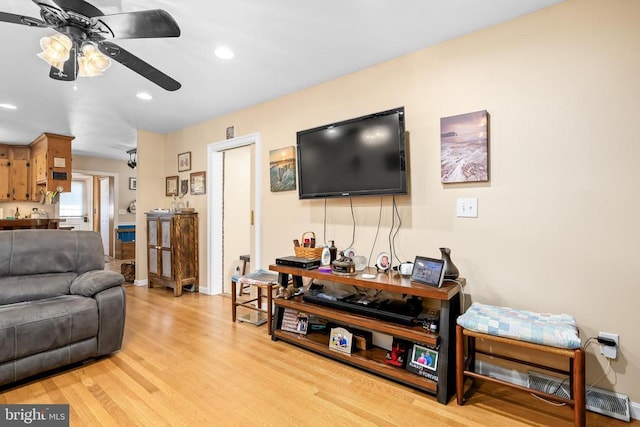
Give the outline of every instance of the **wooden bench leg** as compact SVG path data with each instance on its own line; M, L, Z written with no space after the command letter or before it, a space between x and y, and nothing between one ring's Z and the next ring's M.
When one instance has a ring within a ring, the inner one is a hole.
M464 361L464 336L463 329L460 325L456 325L456 396L458 405L464 405L464 368L465 370Z
M581 349L576 349L572 370L574 410L574 423L576 427L584 427L586 424L586 401L585 378L585 352Z

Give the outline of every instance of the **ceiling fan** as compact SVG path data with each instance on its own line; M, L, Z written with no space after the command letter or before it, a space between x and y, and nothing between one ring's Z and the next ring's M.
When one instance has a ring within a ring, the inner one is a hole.
M40 41L43 51L39 56L51 65L50 77L58 80L75 81L79 72L81 76L98 75L110 65L110 58L118 62L168 91L175 91L181 87L180 83L116 44L106 39L160 38L180 36L180 28L170 14L160 9L105 15L97 8L83 0L32 0L40 9L40 19L8 13L0 12L0 21L40 28L51 28L60 33L50 37L45 37Z

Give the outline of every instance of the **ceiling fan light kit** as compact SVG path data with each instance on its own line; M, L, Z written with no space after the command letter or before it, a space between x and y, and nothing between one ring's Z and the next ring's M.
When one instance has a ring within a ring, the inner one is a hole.
M98 50L95 45L86 42L82 47L82 56L78 56L79 72L80 77L94 77L100 75L111 66L111 60L100 52Z
M32 0L39 7L42 20L30 17L0 12L0 21L40 28L50 28L56 30L58 34L41 38L40 43L43 51L37 55L51 66L50 77L57 80L75 81L77 76L86 77L98 76L108 69L114 60L168 91L174 91L180 88L181 84L136 56L107 39L157 38L180 37L180 28L170 14L160 9L104 15L100 10L83 0Z
M40 58L52 66L58 69L62 69L65 62L69 59L71 50L73 43L70 38L62 34L57 34L50 37L44 37L40 39L40 45L43 51L36 55Z

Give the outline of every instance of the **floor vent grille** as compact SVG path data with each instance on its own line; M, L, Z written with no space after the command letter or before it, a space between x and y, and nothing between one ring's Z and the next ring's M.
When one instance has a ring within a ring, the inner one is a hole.
M621 420L629 422L631 418L630 415L630 402L628 396L621 394L601 389L591 387L587 389L586 398L586 406L587 410L605 415ZM542 374L537 372L529 371L528 382L528 387L537 390L542 391L562 397L569 398L569 383L568 379L563 380L555 377Z

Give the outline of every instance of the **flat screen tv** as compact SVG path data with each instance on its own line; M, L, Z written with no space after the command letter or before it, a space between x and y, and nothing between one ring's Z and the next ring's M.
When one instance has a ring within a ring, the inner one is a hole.
M298 178L299 199L377 195L392 195L407 194L404 107L394 109L297 132Z

